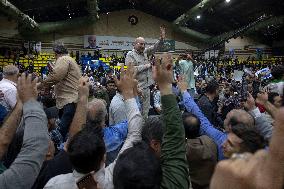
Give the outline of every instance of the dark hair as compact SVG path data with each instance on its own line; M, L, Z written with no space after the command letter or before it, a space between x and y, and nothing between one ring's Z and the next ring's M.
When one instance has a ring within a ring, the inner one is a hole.
M145 142L149 145L152 139L157 140L161 142L162 142L163 134L163 124L164 124L162 120L161 116L149 116L145 122L144 126L142 129L142 140Z
M104 142L102 137L97 133L96 129L91 129L91 127L85 127L72 138L69 144L67 152L71 163L73 167L77 172L85 174L89 173L92 171L98 171L100 168L102 160L103 162L104 155L106 151Z
M115 72L111 69L110 69L106 71L107 74Z
M159 159L158 158L153 150L149 145L142 141L143 142L136 143L133 147L129 148L122 153L118 158L113 172L113 183L115 189L159 189L162 178L162 172Z
M96 134L102 138L103 138L104 135L102 125L101 127L101 123L100 123L95 120L91 120L87 119L85 126L84 124L84 129L87 130L89 130L91 132L95 132Z
M106 86L111 83L114 83L115 85L115 81L112 79L110 79L106 81Z
M216 92L217 88L218 90L219 85L217 81L213 80L212 80L208 82L206 87L205 90L206 92L211 94L215 92Z
M274 98L281 95L279 95L279 94L274 92L270 92L269 94L268 92L268 101L273 104L274 104Z
M255 126L256 122L255 118L254 117L250 112L245 112L249 115L248 116L247 118L249 119L243 120L239 120L237 116L237 115L232 116L229 121L229 125L231 125L231 127L234 127L235 125L242 124L247 127L251 127Z
M248 127L243 124L239 123L241 124L234 125L232 128L232 133L233 133L243 140L243 141L241 144L241 153L245 152L249 152L253 153L260 149L262 149L265 147L265 143L266 144L264 139L256 129L257 128L252 127Z
M281 79L283 77L284 71L284 66L282 65L277 65L279 66L274 66L276 67L272 68L271 73L274 79Z
M195 138L200 136L199 132L200 128L200 121L197 116L196 116L193 114L186 112L184 112L182 116L184 128L185 130L185 134L186 138L191 139ZM189 124L186 120L188 117L191 117L197 120L196 121L192 121L192 119Z

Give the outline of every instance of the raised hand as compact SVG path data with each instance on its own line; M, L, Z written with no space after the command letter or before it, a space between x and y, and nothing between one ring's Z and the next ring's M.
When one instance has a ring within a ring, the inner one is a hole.
M153 67L153 78L156 82L158 85L162 95L163 93L164 95L168 93L168 94L172 93L171 87L173 80L173 64L172 55L168 53L166 53L161 56L157 57L155 60L155 64Z
M180 76L178 79L178 83L177 83L181 92L183 92L187 91L188 85L186 81L185 82L185 77L184 76Z
M90 86L89 82L89 78L87 77L81 77L79 80L79 85L78 89L79 93L78 91L79 98L83 97L87 97L88 99L89 95L89 84Z
M32 76L30 73L27 77L25 76L27 75L23 74L18 78L17 90L18 90L19 99L24 103L30 100L36 100L38 95L36 83L37 83L38 78L36 78L33 80L32 81Z
M253 155L249 153L237 155L232 159L222 161L217 164L214 174L211 181L210 188L213 189L242 189L246 188L261 189L271 188L276 189L282 189L284 184L284 149L278 146L284 143L284 107L277 112L277 114L275 117L275 129L269 146L269 150L261 150L257 152Z
M134 98L134 90L137 86L137 82L135 79L135 71L134 67L132 63L130 63L127 70L125 71L123 67L122 67L120 75L120 79L119 80L115 77L114 79L117 87L122 94L125 100L127 99Z

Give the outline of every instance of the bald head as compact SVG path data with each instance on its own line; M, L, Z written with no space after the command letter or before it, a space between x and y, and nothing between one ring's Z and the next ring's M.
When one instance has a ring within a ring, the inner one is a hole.
M145 49L145 39L143 37L139 37L135 39L134 49L138 51L139 53L143 53Z
M245 125L249 127L253 127L255 126L254 119L250 114L243 110L239 109L234 109L228 113L225 120L224 121L224 125L226 130L228 131L233 125L240 124L240 123Z
M95 98L95 99L88 103L87 114L87 120L89 120L96 123L101 124L99 125L104 126L105 120L107 114L106 103L104 100Z

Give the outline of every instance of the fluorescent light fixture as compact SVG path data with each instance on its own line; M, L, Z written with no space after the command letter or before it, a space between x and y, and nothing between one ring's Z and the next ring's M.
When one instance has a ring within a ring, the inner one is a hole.
M227 3L228 3L232 0L225 0L226 2Z
M197 15L196 18L199 19L201 18L201 15Z

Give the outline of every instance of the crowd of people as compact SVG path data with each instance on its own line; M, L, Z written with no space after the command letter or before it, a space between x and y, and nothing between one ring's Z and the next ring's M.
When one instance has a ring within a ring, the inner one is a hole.
M140 37L135 40L134 49L126 54L125 59L126 71L123 67L118 71L110 70L102 73L92 72L83 73L77 62L69 54L63 43L57 43L53 46L56 62L50 66L49 74L45 78L24 72L20 73L16 64L3 67L3 77L0 82L0 188L11 188L16 189L31 188L94 189L154 189L158 188L179 189L242 189L247 188L282 189L284 185L284 152L281 147L284 137L283 101L284 67L282 60L273 65L254 65L243 63L225 64L226 60L211 59L203 60L196 58L190 53L181 54L175 62L171 54L154 55L162 47L166 34L165 27L160 27L160 40L153 47L145 48L145 39ZM271 71L256 74L257 71L267 67ZM235 71L242 72L241 78L234 75Z

